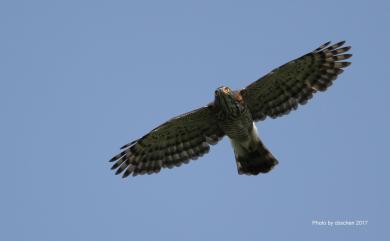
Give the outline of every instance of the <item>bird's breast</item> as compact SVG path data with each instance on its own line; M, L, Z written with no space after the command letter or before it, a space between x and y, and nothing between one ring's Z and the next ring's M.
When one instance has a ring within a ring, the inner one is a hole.
M234 117L236 118L225 118L224 120L220 120L220 126L221 128L229 138L237 140L244 140L248 139L253 127L253 121L249 111L245 111L240 114L241 115Z

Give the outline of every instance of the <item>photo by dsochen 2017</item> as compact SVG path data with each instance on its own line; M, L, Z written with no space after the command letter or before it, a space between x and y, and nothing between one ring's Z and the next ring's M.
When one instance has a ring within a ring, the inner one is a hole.
M173 118L154 129L142 137L122 147L122 152L112 158L109 162L114 162L112 169L116 170L116 174L123 173L123 177L157 173L162 169L177 167L192 160L200 157L209 151L210 145L214 145L225 136L229 138L234 151L238 174L255 175L271 171L278 163L277 158L268 150L260 139L256 127L255 122L263 120L267 117L276 118L287 114L308 102L316 92L324 92L351 62L343 61L351 58L352 54L346 53L352 48L343 41L335 44L327 42L314 50L273 70L241 90L233 90L225 86L218 87L214 93L214 101L203 107Z

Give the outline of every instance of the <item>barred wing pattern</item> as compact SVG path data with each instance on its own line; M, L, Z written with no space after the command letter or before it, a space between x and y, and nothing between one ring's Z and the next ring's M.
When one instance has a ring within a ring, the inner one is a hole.
M351 54L345 54L351 47L342 47L346 41L343 41L330 46L330 41L311 52L305 55L275 69L265 76L259 79L240 91L245 102L250 110L255 121L264 120L267 116L274 118L287 114L292 110L296 110L299 104L305 104L313 95L316 91L325 91L339 75L343 72L343 68L349 66L351 62L339 62L351 57Z
M109 162L115 162L111 169L117 169L116 174L120 174L124 171L123 177L127 177L131 174L134 176L142 174L150 174L159 172L163 167L171 168L175 166L179 166L184 163L188 163L190 159L196 159L209 151L211 145L215 144L225 135L218 126L217 121L210 107L203 107L174 118L166 122L153 130L141 138L130 143L122 147L123 151L119 154L113 157Z

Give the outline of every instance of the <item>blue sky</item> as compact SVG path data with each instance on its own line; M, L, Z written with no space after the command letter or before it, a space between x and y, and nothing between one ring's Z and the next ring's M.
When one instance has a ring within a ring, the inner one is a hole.
M388 235L389 199L389 129L390 117L388 109L389 69L389 4L384 1L101 1L0 1L0 108L1 112L0 139L2 167L0 171L0 240L14 241L137 240L145 241L208 240L384 240ZM329 41L347 40L352 47L353 63L327 92L318 94L306 105L282 118L256 123L262 139L281 163L269 174L252 177L238 176L230 143L225 139L202 158L180 168L163 171L157 175L123 179L113 174L107 161L126 143L141 136L167 119L206 104L213 99L213 91L223 84L235 89L242 88L274 68ZM312 226L312 220L368 220L367 226Z

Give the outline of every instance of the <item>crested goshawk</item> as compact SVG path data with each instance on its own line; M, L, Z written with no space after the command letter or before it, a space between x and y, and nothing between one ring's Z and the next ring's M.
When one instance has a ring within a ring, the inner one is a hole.
M122 152L112 158L110 162L115 162L111 169L116 169L116 175L124 172L122 176L158 173L163 168L171 168L188 162L192 159L196 159L209 151L211 145L215 144L226 135L230 139L234 152L239 174L255 175L269 172L278 162L268 149L264 146L259 137L254 122L263 120L267 117L275 118L284 115L297 108L299 104L305 104L318 91L325 91L350 62L341 61L349 58L353 55L344 53L350 50L350 46L343 47L344 41L332 45L328 42L311 52L306 54L275 69L243 89L235 91L223 86L218 88L215 92L215 98L213 102L206 106L173 118L154 129L144 136L122 147Z

